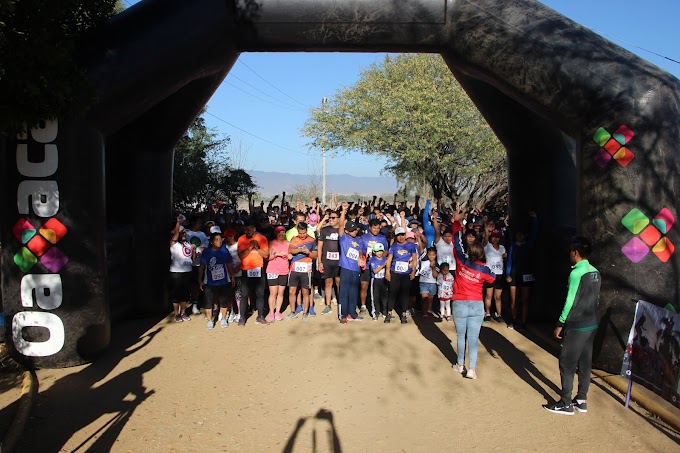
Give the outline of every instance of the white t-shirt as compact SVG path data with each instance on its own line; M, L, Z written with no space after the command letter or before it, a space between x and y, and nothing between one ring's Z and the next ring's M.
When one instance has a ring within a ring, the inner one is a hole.
M456 269L456 263L454 257L453 247L453 243L449 244L446 243L442 237L440 240L434 244L437 250L437 257L438 263L446 262L449 263L449 270L452 271Z
M238 255L238 244L236 241L234 244L230 245L226 245L226 246L232 257L233 261L233 265L235 269L238 268L238 272L235 272L234 275L236 277L240 277L242 276L242 272L240 268L241 262L241 260Z
M503 274L503 256L506 252L504 245L499 245L499 249L497 251L490 242L485 246L484 251L486 258L486 264L491 270L494 274L498 276Z
M180 273L191 272L192 268L192 247L188 242L184 243L176 242L170 245L171 262L170 263L170 272L175 272Z
M419 272L420 276L419 283L432 283L436 284L437 280L432 276L432 271L431 266L429 261L420 261L420 270Z

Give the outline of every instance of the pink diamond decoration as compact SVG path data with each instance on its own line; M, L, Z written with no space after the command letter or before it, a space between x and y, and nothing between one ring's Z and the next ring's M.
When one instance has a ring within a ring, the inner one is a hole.
M25 244L35 233L36 228L32 224L22 217L15 224L12 229L14 236L21 242ZM29 237L25 237L25 230L32 230L33 234Z
M664 208L653 218L652 222L659 230L663 234L667 234L672 227L674 223L674 217L670 211L666 208Z
M633 263L637 263L643 259L650 251L649 247L640 239L636 236L631 239L627 244L622 247L622 251L626 257L630 259Z
M611 161L612 157L607 151L602 148L600 148L596 153L594 156L594 160L597 165L602 168L606 167L607 164Z
M625 125L621 125L614 133L614 134L621 135L623 136L625 140L624 144L628 143L632 138L634 136L634 132Z
M61 252L58 248L52 247L40 258L40 262L48 269L56 274L69 261L67 256Z

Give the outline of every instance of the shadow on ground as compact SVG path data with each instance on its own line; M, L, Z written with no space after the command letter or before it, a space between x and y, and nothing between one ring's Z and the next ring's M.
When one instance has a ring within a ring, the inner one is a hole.
M17 446L15 451L52 452L62 451L64 446L74 433L103 417L108 417L100 428L72 451L110 451L120 433L136 408L153 393L143 386L143 375L158 365L161 358L155 357L148 360L139 366L125 371L100 385L123 359L148 345L163 327L157 327L152 331L147 331L159 323L159 317L125 322L113 327L111 344L106 354L77 372L68 375L59 379L46 390L39 393L25 432Z
M307 442L311 443L311 452L326 452L340 453L342 450L339 437L335 425L332 412L325 409L320 409L314 417L301 417L296 424L295 428L284 448L282 453L290 453L307 451ZM309 435L311 439L302 439L301 435Z

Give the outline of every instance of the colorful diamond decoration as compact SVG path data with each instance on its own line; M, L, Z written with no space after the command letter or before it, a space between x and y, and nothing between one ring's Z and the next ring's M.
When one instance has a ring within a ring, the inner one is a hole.
M634 153L628 148L624 146L633 138L634 132L625 125L621 125L612 135L605 129L601 127L597 129L596 133L594 134L593 139L600 148L593 157L596 164L603 169L612 159L605 156L606 153L613 157L613 160L623 167L626 167L635 157Z
M12 228L13 234L24 246L14 257L14 263L24 272L28 272L38 261L53 272L58 272L68 261L67 256L53 245L58 242L67 234L68 230L65 225L55 218L50 218L42 227L38 228L34 227L26 218L20 218Z
M631 232L636 235L622 247L622 253L634 263L640 262L649 253L650 248L660 261L666 263L674 252L674 246L670 240L665 236L674 224L675 218L667 208L663 208L651 221L639 210L635 208L622 218L621 222Z
M68 263L68 257L56 247L52 247L41 257L40 262L47 268L52 272L57 273L64 265Z

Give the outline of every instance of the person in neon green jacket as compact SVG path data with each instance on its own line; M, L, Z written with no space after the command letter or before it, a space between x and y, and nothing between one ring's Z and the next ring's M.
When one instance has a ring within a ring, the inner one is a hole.
M554 337L563 342L559 358L559 366L561 378L561 399L553 404L544 406L550 412L567 415L573 415L575 410L583 413L587 412L587 395L590 383L593 345L598 324L597 313L601 283L600 272L587 260L592 251L592 243L587 237L574 237L570 244L570 261L573 266L569 278L568 292L565 304L554 331ZM574 374L578 371L578 383L577 397L572 400Z

